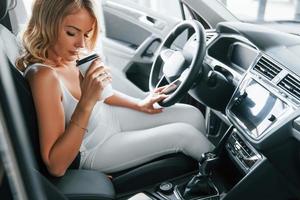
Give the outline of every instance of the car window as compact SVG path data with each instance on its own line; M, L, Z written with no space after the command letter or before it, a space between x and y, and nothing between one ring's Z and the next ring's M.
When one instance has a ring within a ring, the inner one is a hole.
M253 22L258 22L279 21L300 21L300 0L241 0L218 0L221 2L237 17L242 21Z
M136 0L130 0L130 1L139 5L143 7L148 8L155 12L171 17L179 19L182 19L181 11L179 1L177 0ZM121 4L126 3L123 1L118 2Z

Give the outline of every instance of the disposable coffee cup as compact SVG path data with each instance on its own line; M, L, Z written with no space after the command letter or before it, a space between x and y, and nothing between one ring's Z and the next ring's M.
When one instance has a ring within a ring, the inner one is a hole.
M76 65L79 69L79 70L84 78L87 71L91 65L94 60L100 57L99 56L98 54L93 54L81 59L80 59L76 61ZM103 101L107 98L113 95L113 89L111 84L108 84L103 90L101 94L100 101Z
M82 74L83 77L85 77L85 75L90 66L95 59L99 58L99 55L95 54L91 54L93 55L89 55L83 58L76 61L76 65L79 69L81 74Z

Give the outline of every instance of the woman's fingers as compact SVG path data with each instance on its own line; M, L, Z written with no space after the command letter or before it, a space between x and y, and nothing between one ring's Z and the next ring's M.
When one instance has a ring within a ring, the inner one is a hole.
M166 94L167 93L172 92L178 87L173 83L171 83L169 84L155 89L154 92L158 93L162 93Z
M154 93L153 97L151 99L151 104L153 104L157 102L161 101L166 98L168 97L168 95L162 94L158 94Z
M93 73L96 68L103 65L103 63L102 63L100 58L98 58L94 60L91 64L87 71L85 76L89 76Z
M96 59L95 59L90 66L86 74L86 76L100 76L98 75L104 72L104 71L109 74L110 74L110 69L109 67L105 67L103 63L100 58Z
M91 85L93 82L94 81L103 88L104 87L108 84L112 82L112 78L110 73L108 71L106 67L100 66L102 67L99 67L95 68L93 72L92 72L87 76L86 77L88 83L89 81Z
M162 108L157 109L151 108L153 109L149 109L148 113L153 114L161 113L163 110Z
M91 77L93 79L99 76L103 76L103 75L107 76L111 76L106 67L100 66L102 67L96 67L98 68L94 69L95 70L86 77Z
M159 108L154 106L154 104L168 97L168 95L156 93L151 93L151 94L147 96L144 100L141 101L139 105L141 109L141 111L146 113L153 114L159 113L163 111L163 108Z
M107 86L107 85L111 83L111 77L107 76L109 75L104 73L102 74L97 77L96 78L97 83L99 84L101 88L103 88Z
M154 89L155 94L156 93L159 93L167 87L169 86L167 85L163 86L162 86Z
M155 108L152 106L150 106L145 108L144 107L143 112L150 114L152 114L161 113L163 110L163 108Z
M112 78L110 73L108 72L110 71L108 67L103 66L103 63L99 60L101 59L97 59L93 61L81 83L82 94L82 98L87 99L87 101L91 101L95 102L100 99L101 95L101 94L106 86L112 82Z

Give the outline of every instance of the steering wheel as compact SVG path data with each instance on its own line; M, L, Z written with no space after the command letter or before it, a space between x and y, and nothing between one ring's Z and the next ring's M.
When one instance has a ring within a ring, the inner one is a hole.
M149 81L149 87L150 91L152 91L159 87L165 80L172 85L174 91L168 93L168 97L160 102L159 103L160 106L167 107L172 105L180 100L188 91L192 87L194 82L201 73L202 65L206 50L206 43L205 32L203 26L198 21L194 20L185 20L174 27L162 43L155 58L151 69ZM188 29L195 33L189 37L182 50L178 50L170 49L176 39L187 29Z

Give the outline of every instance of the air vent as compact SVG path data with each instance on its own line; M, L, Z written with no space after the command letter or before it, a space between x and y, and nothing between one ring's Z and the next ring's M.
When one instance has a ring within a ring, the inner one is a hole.
M267 78L267 79L272 80L282 69L275 63L267 58L263 56L262 56L257 63L254 68L254 70L258 72Z
M217 33L215 32L206 32L206 42L210 41Z
M283 78L278 84L279 87L286 91L299 100L300 100L300 83L299 78L296 78L289 74Z

